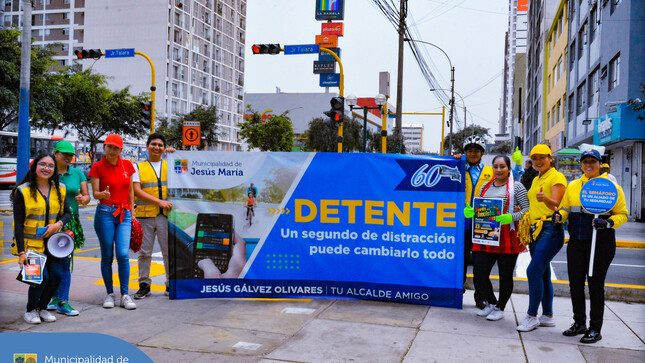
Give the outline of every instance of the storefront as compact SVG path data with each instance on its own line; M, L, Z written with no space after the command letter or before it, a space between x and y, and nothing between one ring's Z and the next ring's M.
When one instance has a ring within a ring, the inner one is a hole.
M594 132L593 141L595 145L601 145L606 147L609 158L610 170L624 190L628 209L630 213L629 220L643 220L643 207L645 200L642 194L642 187L645 180L643 174L644 165L643 153L645 145L645 120L638 120L637 115L643 117L645 113L641 111L640 114L633 110L631 105L623 104L617 106L615 111L602 116L594 121Z

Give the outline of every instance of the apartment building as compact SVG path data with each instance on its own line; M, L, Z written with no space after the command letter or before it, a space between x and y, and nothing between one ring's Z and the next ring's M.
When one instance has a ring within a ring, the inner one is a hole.
M544 69L546 82L544 84L542 132L543 132L542 139L548 140L554 153L564 148L565 142L565 128L567 93L566 53L568 45L568 29L567 8L568 0L561 0L559 4L554 18L546 35L546 40L544 50Z
M114 90L130 86L131 93L150 92L153 81L151 65L142 56L77 61L73 51L79 49L134 49L149 56L154 65L156 94L156 116L173 119L176 115L187 113L199 106L217 106L220 120L218 145L210 145L217 150L239 150L241 145L237 135L237 123L242 120L244 109L244 68L246 20L246 0L124 0L96 1L74 0L34 0L32 19L32 35L37 45L56 44L58 53L55 58L60 66L74 66L110 76L109 84ZM2 0L3 6L0 15L4 27L22 27L22 0Z
M419 153L423 151L423 136L424 128L423 124L403 124L402 127L403 142L404 142L406 153Z

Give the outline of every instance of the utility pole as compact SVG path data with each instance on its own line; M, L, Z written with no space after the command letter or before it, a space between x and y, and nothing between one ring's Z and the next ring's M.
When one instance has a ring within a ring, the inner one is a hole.
M30 73L31 45L31 38L32 4L30 0L23 0L23 13L22 20L23 24L21 36L22 45L21 50L20 90L19 97L19 107L18 140L16 186L20 181L27 173L29 168L30 150L30 136L29 113Z
M450 115L449 117L450 121L450 125L449 146L451 155L452 155L454 151L453 146L453 134L454 112L454 105L455 101L454 94L454 67L451 66L451 86Z
M405 21L407 14L407 0L400 0L399 19L399 45L397 79L397 93L396 116L396 122L394 135L397 142L397 151L400 152L402 139L402 94L403 72L403 65L404 47L403 49L405 30Z

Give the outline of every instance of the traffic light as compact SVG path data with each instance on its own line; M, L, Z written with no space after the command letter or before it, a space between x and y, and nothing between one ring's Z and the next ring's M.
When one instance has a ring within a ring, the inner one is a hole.
M77 59L100 59L103 53L102 53L101 49L93 49L85 50L87 49L84 49L80 50L75 50L74 53L76 55Z
M143 101L139 103L140 107L140 115L144 118L140 121L143 126L147 128L151 127L152 105L152 101Z
M333 97L330 101L331 108L329 111L325 111L324 114L330 118L326 123L330 124L336 127L340 126L344 119L344 104L345 102L343 97Z
M278 54L282 51L281 50L280 44L255 44L251 46L253 54Z

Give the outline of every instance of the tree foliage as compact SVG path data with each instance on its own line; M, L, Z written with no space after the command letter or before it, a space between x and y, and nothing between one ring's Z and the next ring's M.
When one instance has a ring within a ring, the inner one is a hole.
M309 127L304 134L306 138L305 143L305 150L309 151L328 152L337 152L337 145L338 129L330 125L326 124L322 118L315 118L309 123ZM354 118L343 123L343 152L363 152L363 120L360 118ZM366 152L381 152L381 137L380 132L373 132L368 129L367 134L367 148ZM387 136L387 147L386 151L389 153L397 153L397 142L393 135ZM406 153L402 144L402 153Z
M293 142L294 135L292 123L288 115L288 111L280 115L273 115L263 118L261 114L247 106L247 113L245 114L244 121L237 124L240 129L239 136L249 144L249 148L257 148L263 151L291 151L294 145Z
M160 118L156 120L155 131L162 134L166 137L166 141L168 145L179 149L183 144L183 121L200 121L201 141L200 145L197 149L202 150L207 149L207 145L214 145L218 140L218 119L217 110L215 106L210 106L206 108L199 106L192 111L186 114L179 115L177 120L171 120L164 118Z
M141 138L147 133L140 121L139 103L149 97L145 94L137 96L130 94L129 87L116 92L111 91L107 86L107 76L94 73L89 70L78 72L64 70L51 75L52 91L52 96L55 100L55 106L60 117L49 119L31 120L36 127L50 129L62 127L77 130L79 139L89 142L93 158L95 154L95 147L103 137L110 133L116 133L122 136L129 136L135 138Z
M511 154L512 150L512 146L510 141L506 141L498 146L493 147L490 151L491 153L504 154Z
M6 28L0 30L0 129L6 130L9 125L18 121L20 84L21 44L18 40L21 33L17 29ZM45 120L50 121L60 119L61 115L58 111L58 106L60 99L57 98L56 85L51 83L50 78L53 76L48 73L49 68L56 62L51 58L56 53L50 47L32 46L31 51L30 90L30 119L35 120Z
M471 125L453 134L452 142L453 144L453 148L455 153L464 153L463 146L464 140L468 137L472 135L477 135L485 137L489 136L489 129L478 125ZM444 138L444 155L450 155L449 141L450 137L449 135Z

